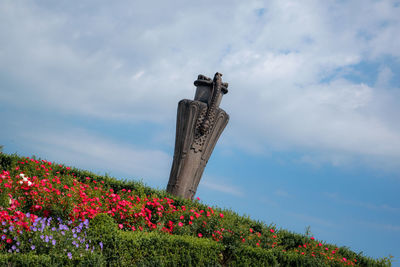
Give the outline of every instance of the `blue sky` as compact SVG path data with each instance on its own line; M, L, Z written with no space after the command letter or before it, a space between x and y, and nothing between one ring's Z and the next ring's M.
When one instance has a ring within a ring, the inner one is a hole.
M193 82L200 73L211 77L217 71L224 74L223 80L229 83L229 91L220 106L229 113L231 118L216 147L203 176L197 195L208 204L229 208L258 220L300 233L308 226L316 238L340 245L344 245L373 257L395 256L399 265L400 237L400 104L400 1L195 1L154 2L132 1L88 1L76 3L69 1L0 1L0 140L5 152L28 156L33 155L119 178L140 179L152 187L165 188L168 180L174 145L177 101L186 98L193 99L195 89Z

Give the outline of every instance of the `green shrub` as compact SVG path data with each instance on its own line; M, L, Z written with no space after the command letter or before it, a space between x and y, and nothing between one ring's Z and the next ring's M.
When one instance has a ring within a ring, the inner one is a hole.
M232 255L231 259L226 264L229 266L279 266L278 260L273 251L255 247L246 246L242 246L236 250L236 253Z
M116 261L118 256L116 252L118 248L117 249L117 245L120 241L119 236L117 225L112 218L107 214L98 214L95 218L91 220L90 225L87 236L89 241L90 239L93 244L102 246L102 252L107 261L112 261L110 262Z
M50 266L54 267L59 266L59 267L66 266L91 266L95 267L99 266L106 266L106 263L104 259L101 255L93 253L94 254L83 255L82 257L71 260L65 255L38 255L31 253L26 254L0 254L0 266L16 267L23 266L35 267L36 266Z
M220 261L222 257L223 246L216 242L206 239L202 239L189 236L176 236L162 233L150 232L152 233L140 232L121 232L116 252L118 253L118 264L128 266L220 266Z

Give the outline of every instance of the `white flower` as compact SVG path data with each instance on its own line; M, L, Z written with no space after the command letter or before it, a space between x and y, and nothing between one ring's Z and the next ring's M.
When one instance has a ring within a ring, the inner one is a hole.
M19 181L20 184L24 184L23 183L22 179L21 181Z
M26 182L29 180L25 177L23 177L23 181Z
M32 184L29 180L28 182L28 186L31 186Z
M10 197L9 202L10 206L12 203L12 199Z
M20 175L21 178L24 178L25 176L22 172Z

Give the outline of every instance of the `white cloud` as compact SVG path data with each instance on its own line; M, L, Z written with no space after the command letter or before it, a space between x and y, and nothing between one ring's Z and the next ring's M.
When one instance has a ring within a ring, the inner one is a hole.
M344 75L355 72L353 65L368 61L382 62L386 56L399 61L400 30L399 7L394 1L371 1L344 2L293 1L245 2L235 1L203 2L189 5L184 2L170 3L158 2L155 9L153 4L127 1L111 5L105 3L71 5L67 0L43 5L39 3L4 1L0 4L2 21L0 31L7 41L0 44L0 73L4 78L1 85L0 98L2 103L13 103L16 98L19 104L32 109L42 109L55 113L92 116L100 119L128 121L148 121L164 124L175 124L176 103L182 98L192 98L194 93L193 81L198 73L211 74L216 71L224 73L224 79L230 83L230 91L221 105L232 115L226 145L263 153L276 150L296 150L311 151L315 157L340 160L328 160L337 165L353 157L379 158L396 164L400 157L400 129L397 122L400 112L397 103L398 93L388 87L396 71L386 67L382 68L374 85L347 80Z
M394 207L388 204L377 204L363 201L353 200L347 199L337 193L324 193L324 195L338 203L340 203L357 207L359 207L375 211L381 211L393 213L399 213L400 209L399 207Z
M304 223L307 225L312 225L310 224L317 225L328 227L334 227L335 223L331 221L323 219L313 216L304 213L294 212L286 212L284 213L293 218L297 221L299 221Z
M400 232L400 225L398 225L387 223L379 223L363 221L358 221L357 223L362 226L366 226L366 227L374 229L376 231L380 231L396 232Z
M71 166L97 170L126 175L125 178L138 179L145 178L145 181L161 181L166 182L166 173L168 173L171 162L171 157L162 151L139 148L119 143L81 129L65 129L61 131L56 130L52 131L47 130L40 133L33 134L29 131L25 131L20 134L19 138L33 148L36 154L45 156L55 161L59 160L66 164L70 164Z
M386 88L390 87L390 83L393 76L393 72L392 71L389 67L385 66L380 69L377 80L375 86L378 88Z
M275 190L274 194L277 196L287 198L291 196L287 191L279 189Z
M235 196L240 197L244 196L244 194L242 190L236 186L231 184L228 184L224 179L213 177L205 176L202 180L200 185L199 186L203 187L203 186L210 190L232 195Z

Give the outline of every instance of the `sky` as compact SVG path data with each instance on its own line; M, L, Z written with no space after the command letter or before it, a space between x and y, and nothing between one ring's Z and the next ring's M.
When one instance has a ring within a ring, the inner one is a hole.
M217 72L223 73L223 81L229 83L229 93L224 96L220 107L230 115L230 120L219 140L205 170L196 195L205 203L234 210L238 213L301 234L308 226L316 239L347 247L375 258L394 255L394 266L400 266L400 104L400 0L307 1L276 0L266 1L182 1L73 1L63 0L23 1L2 0L0 4L0 144L5 152L38 157L121 179L134 179L156 188L165 189L168 181L174 149L177 103L182 99L193 99L195 91L194 81L199 73L211 77Z

